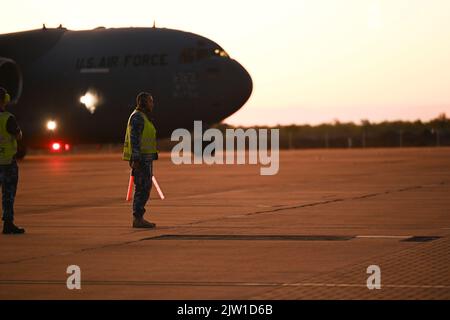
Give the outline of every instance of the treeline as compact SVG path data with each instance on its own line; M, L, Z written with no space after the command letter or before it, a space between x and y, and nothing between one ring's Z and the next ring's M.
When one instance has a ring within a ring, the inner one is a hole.
M423 122L419 120L413 122L405 121L387 121L379 123L373 123L367 120L363 120L358 124L352 122L346 123L342 123L338 121L329 124L311 125L297 125L266 127L251 127L256 129L263 128L279 128L280 148L285 149L320 148L353 148L376 147L413 147L450 146L450 121L444 113L438 117L428 122ZM248 129L245 127L236 127L225 124L219 124L214 126L225 134L225 129ZM167 149L168 150L176 143L170 141L170 139L165 139L164 141L160 141L159 146L161 150Z
M360 124L351 123L343 123L336 121L331 124L323 124L314 126L308 125L302 125L280 126L280 148L343 148L354 147L358 148L371 147L409 147L432 146L450 146L450 121L444 113L438 117L428 122L416 121L412 122L406 121L387 121L379 123L372 123L367 120L362 120Z

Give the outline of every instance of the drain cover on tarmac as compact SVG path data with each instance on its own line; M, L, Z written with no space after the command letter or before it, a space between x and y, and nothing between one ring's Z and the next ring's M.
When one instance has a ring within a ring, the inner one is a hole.
M408 242L427 242L435 240L440 238L442 237L434 236L415 236L408 238L401 241Z

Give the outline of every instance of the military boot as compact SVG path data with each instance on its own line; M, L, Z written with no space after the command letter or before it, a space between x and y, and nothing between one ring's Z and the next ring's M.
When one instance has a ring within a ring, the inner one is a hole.
M156 224L150 222L145 220L146 219L134 217L133 222L133 228L155 228L156 226Z
M17 227L12 221L5 221L4 223L3 230L3 234L21 234L25 233L25 230L22 228Z

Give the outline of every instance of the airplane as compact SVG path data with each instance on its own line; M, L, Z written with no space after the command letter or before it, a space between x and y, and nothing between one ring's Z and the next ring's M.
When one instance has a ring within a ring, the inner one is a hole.
M136 95L142 91L151 92L155 102L154 116L158 137L167 137L177 128L193 129L194 120L201 120L206 126L218 123L240 109L250 97L253 87L251 76L240 63L231 58L223 48L213 41L194 33L164 28L109 28L99 27L92 30L72 31L61 26L49 29L45 25L40 29L0 35L0 85L11 94L11 105L7 107L16 117L24 135L24 143L19 153L25 153L25 148L49 148L55 151L66 150L77 144L97 144L122 142L128 118L134 107Z

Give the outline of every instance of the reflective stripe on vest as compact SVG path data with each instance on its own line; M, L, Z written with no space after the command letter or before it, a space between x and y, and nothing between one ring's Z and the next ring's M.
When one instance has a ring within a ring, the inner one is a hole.
M10 134L7 130L7 122L9 118L12 114L8 112L0 112L0 165L12 164L13 159L17 152L17 144L16 137Z
M126 132L124 145L123 152L123 160L130 161L132 153L131 138L131 125L130 127L131 118L134 114L139 113L143 117L144 121L144 128L141 136L140 145L140 154L146 154L157 153L156 144L156 130L151 121L149 121L146 115L142 111L135 110L131 115L128 121Z

